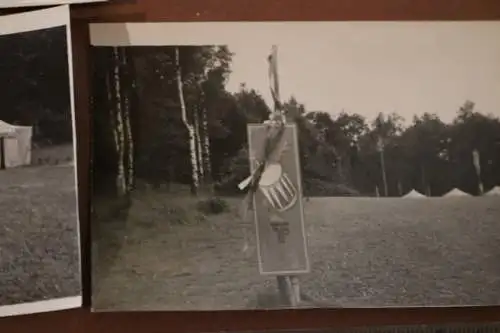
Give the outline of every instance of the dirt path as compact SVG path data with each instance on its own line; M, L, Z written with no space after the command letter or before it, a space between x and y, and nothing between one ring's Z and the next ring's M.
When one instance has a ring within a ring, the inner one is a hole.
M500 265L500 207L498 198L433 199L403 201L392 199L317 198L306 204L306 216L312 273L301 278L303 290L317 299L347 307L488 304L500 303ZM94 307L105 310L207 310L240 309L260 307L271 308L275 306L275 280L271 277L261 277L258 272L253 223L238 224L235 213L211 218L207 221L190 225L173 225L168 223L165 216L143 220L140 211L132 211L127 222L121 249L106 276L99 276L99 285L95 288ZM246 233L250 247L243 252Z

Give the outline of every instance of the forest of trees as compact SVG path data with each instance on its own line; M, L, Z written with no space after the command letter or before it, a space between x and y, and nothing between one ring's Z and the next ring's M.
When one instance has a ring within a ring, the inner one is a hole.
M38 145L47 145L72 143L72 124L67 49L66 26L52 28L0 36L0 75L1 97L0 120L16 125L33 126L33 142Z
M262 123L269 115L270 109L258 92L243 84L237 93L229 93L225 87L231 68L232 54L226 46L170 46L166 47L93 47L93 149L94 191L111 191L118 195L127 195L140 183L169 188L172 184L185 184L193 194L210 192L222 195L239 195L237 184L249 175L246 127L248 123ZM400 196L413 188L428 195L438 196L456 187L472 194L478 194L478 180L473 164L472 151L476 149L480 152L482 181L486 190L500 183L500 119L477 112L473 101L457 101L456 118L450 123L445 123L436 115L423 110L407 126L401 117L394 113L381 114L374 120L342 110L334 114L328 110L309 110L293 96L284 105L289 121L297 124L299 131L299 147L305 195L310 196L347 195L374 195L377 190L383 196Z

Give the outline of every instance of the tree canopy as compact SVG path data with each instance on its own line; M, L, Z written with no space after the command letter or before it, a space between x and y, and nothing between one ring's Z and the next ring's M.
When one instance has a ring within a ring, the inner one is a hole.
M307 195L371 195L384 188L383 170L387 185L387 196L399 196L413 189L438 197L455 186L474 195L478 193L478 181L472 158L472 151L476 149L480 153L482 181L486 189L500 184L500 124L499 118L478 112L473 101L459 101L455 119L447 124L437 115L424 110L407 125L402 117L395 112L380 113L375 119L368 119L361 115L344 110L309 110L300 100L300 91L282 103L289 120L297 124L299 131L299 148L304 187ZM122 72L133 73L134 80L120 79L122 88L133 84L134 89L129 89L130 115L134 144L135 178L157 185L175 183L192 184L195 168L200 184L208 181L219 193L230 194L240 193L236 185L249 174L247 139L247 123L263 123L271 111L259 92L243 84L236 93L229 92L225 86L231 71L232 52L225 46L170 46L166 47L128 47L123 53L125 68ZM109 110L116 107L109 103L110 94L104 83L114 64L111 47L94 47L94 87L95 170L104 176L115 172L116 146L111 139ZM187 111L187 127L182 123L181 111L184 107ZM181 82L176 81L176 73L180 75Z
M46 144L69 143L72 139L72 124L70 94L70 84L68 66L66 32L66 26L52 28L12 34L0 36L0 84L2 88L2 105L0 113L0 120L16 125L34 126L33 138L34 142L38 144Z

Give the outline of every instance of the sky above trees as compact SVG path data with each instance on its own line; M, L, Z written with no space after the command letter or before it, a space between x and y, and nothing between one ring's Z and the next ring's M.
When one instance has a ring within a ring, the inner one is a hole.
M319 110L338 114L343 108L346 112L359 114L372 119L380 112L388 113L395 112L404 117L406 125L411 123L414 114L437 113L444 122L450 122L466 99L475 101L477 112L500 116L500 66L500 23L473 22L405 23L348 22L342 23L319 23L323 26L300 23L289 23L270 29L253 39L225 37L229 49L234 53L227 90L237 92L241 82L261 93L267 103L271 105L266 59L273 43L278 45L280 83L283 101L294 95L310 110Z

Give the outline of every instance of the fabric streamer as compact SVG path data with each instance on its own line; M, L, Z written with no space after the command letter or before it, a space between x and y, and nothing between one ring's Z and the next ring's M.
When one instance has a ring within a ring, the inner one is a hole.
M283 107L280 101L279 94L277 59L277 47L273 45L270 56L268 56L270 89L274 103L274 110L271 114L268 121L264 122L266 126L266 138L264 142L263 153L261 157L257 157L257 167L252 174L238 186L242 190L248 188L247 192L242 202L240 210L240 216L245 222L252 207L253 198L258 188L260 180L270 158L275 151L281 140L284 132L286 119L283 111ZM248 238L245 231L243 252L248 249Z

